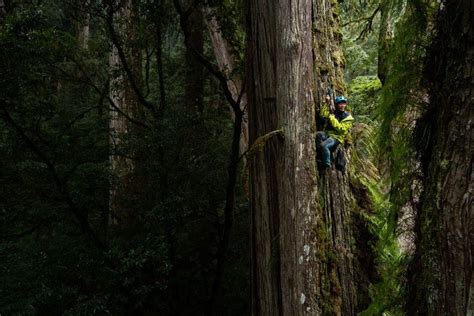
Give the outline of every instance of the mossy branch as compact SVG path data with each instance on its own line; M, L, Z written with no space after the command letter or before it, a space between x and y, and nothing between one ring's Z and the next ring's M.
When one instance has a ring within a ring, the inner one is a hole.
M272 138L273 136L277 135L281 138L284 139L283 129L279 129L270 132L261 136L257 138L247 151L243 153L239 159L241 159L245 156L250 156L262 151L266 144L268 140Z

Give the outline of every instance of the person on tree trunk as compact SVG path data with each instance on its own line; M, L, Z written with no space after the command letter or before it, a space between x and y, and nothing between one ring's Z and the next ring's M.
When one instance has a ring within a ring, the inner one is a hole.
M323 170L329 168L331 165L331 153L336 149L339 144L343 144L348 135L354 119L351 114L345 111L345 108L347 104L347 99L343 96L339 96L335 98L335 110L333 114L330 114L328 104L330 100L330 95L326 96L326 101L320 109L319 115L325 122L324 126L324 131L320 131L316 133L316 143L318 152L321 156Z

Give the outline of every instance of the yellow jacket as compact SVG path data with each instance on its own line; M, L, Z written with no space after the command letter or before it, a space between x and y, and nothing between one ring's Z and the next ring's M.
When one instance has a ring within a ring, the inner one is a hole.
M325 129L326 129L328 136L329 136L335 139L340 143L343 144L348 135L354 119L351 114L345 111L340 113L330 114L327 105L323 105L321 109L320 108L320 113L321 117L327 119L328 123L329 123Z

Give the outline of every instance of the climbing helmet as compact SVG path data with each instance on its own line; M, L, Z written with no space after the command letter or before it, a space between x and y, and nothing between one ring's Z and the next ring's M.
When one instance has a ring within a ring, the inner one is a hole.
M337 104L345 102L343 103L347 103L347 101L346 97L342 96L337 96L335 99L335 103Z

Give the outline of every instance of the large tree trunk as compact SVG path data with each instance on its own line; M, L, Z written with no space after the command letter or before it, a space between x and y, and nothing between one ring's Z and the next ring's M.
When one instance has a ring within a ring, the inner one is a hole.
M412 289L408 306L409 314L446 315L472 315L474 311L473 297L474 293L473 271L474 253L474 212L472 193L474 189L473 166L474 148L473 144L474 136L472 125L474 118L474 75L473 71L474 55L474 5L472 0L446 1L438 23L438 36L427 67L431 101L422 128L429 130L425 135L431 135L427 148L422 148L422 159L424 175L424 190L417 225L417 246L415 259L412 263L411 278Z
M322 218L323 223L320 232L324 241L320 247L327 256L321 271L321 284L324 302L323 312L333 314L354 315L368 303L368 282L366 274L362 268L362 263L358 265L359 261L371 262L370 255L364 252L365 258L357 257L356 243L354 236L367 236L366 228L359 225L355 227L355 200L352 193L347 172L342 173L332 168L320 178L318 187L323 209ZM344 94L346 90L343 77L344 65L342 50L342 36L339 25L337 3L329 0L313 0L314 32L314 49L315 63L317 104L320 105L328 92L328 88L337 95ZM364 245L359 241L357 245Z
M307 105L308 99L313 97L313 87L317 106L323 101L328 90L341 94L345 92L343 77L344 61L341 48L342 37L339 28L337 13L337 3L328 0L298 1L290 5L283 0L275 4L263 0L250 4L250 36L248 77L250 144L262 142L261 136L281 129L282 138L266 138L264 150L251 157L252 255L253 308L254 314L270 314L299 315L305 312L309 314L336 314L353 315L367 304L368 294L367 272L362 267L361 258L356 257L356 242L354 236L367 236L364 226L353 230L354 216L351 207L356 205L347 174L332 170L319 180L319 185L314 184L314 116L314 103ZM304 14L312 9L312 17ZM359 242L357 247L368 248ZM318 205L317 200L322 202L322 210ZM314 27L314 34L309 28Z
M259 0L249 2L248 15L249 19L248 82L250 143L254 143L259 137L280 129L278 136L267 140L263 150L250 157L252 226L252 302L254 315L301 315L305 313L318 314L320 310L318 245L315 232L316 222L321 219L317 207L317 200L314 157L315 153L314 140L315 127L312 88L313 80L311 0L287 1Z
M324 100L329 87L334 94L344 94L346 91L344 80L344 60L342 52L342 34L339 26L337 2L328 0L313 0L313 19L314 31L313 35L314 49L314 56L315 60L314 65L317 80L316 99L318 105Z

